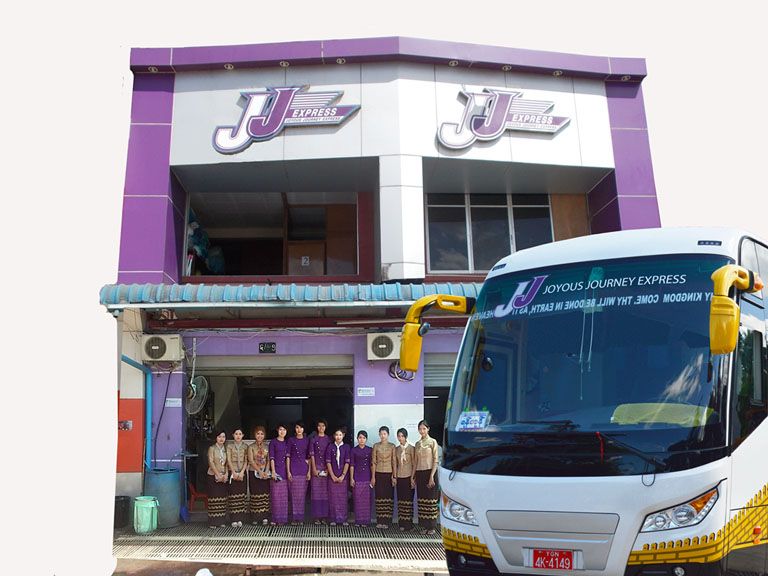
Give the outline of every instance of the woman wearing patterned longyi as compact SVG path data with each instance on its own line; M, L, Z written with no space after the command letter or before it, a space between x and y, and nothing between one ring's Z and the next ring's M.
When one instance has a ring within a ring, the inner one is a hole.
M435 534L436 523L438 515L438 491L435 480L438 463L438 451L436 439L429 437L429 427L426 421L422 419L417 426L421 437L417 442L415 448L415 475L417 494L418 520L422 534Z
M339 524L348 525L348 488L349 484L348 475L350 463L350 447L343 443L344 429L338 426L334 432L334 442L329 445L326 450L326 465L328 474L330 478L329 487L329 519L332 526Z
M398 503L398 523L400 531L412 530L413 526L413 503L415 483L414 475L415 471L414 463L415 453L414 446L407 443L408 432L404 427L397 430L398 445L395 452L396 474L396 484Z
M270 515L269 462L268 446L265 440L266 432L264 426L255 426L254 431L255 441L249 446L247 452L249 468L248 479L249 477L250 506L251 520L253 524L268 524Z
M354 508L354 521L357 526L368 526L371 522L371 501L372 497L371 483L372 479L371 470L371 463L372 449L366 445L368 435L366 431L360 430L357 436L358 444L350 450L350 484L352 488Z
M233 433L234 442L228 445L226 449L227 455L227 464L230 474L227 504L231 523L233 527L242 527L243 521L247 521L247 484L246 480L247 472L247 446L243 441L243 431L238 427Z
M207 473L208 513L208 522L210 527L225 526L227 513L227 481L228 477L227 470L226 437L226 432L220 430L216 437L216 442L208 450L207 456L209 465Z
M392 520L394 512L394 487L395 483L394 466L395 446L389 440L389 429L386 425L379 428L380 441L373 446L373 475L372 484L375 490L375 500L377 523L377 528L386 529Z
M309 459L310 455L310 440L304 436L304 427L303 422L296 422L295 427L295 435L287 440L288 448L287 471L291 504L291 524L299 524L304 522L306 496L310 475Z
M320 524L327 521L329 514L329 478L327 473L325 456L327 448L331 441L326 433L327 423L324 419L320 419L317 424L317 433L311 441L311 512L315 524Z
M282 525L288 523L288 512L289 494L287 476L287 467L288 445L286 439L287 428L281 423L277 428L278 437L269 442L269 454L272 479L270 483L270 500L273 525Z

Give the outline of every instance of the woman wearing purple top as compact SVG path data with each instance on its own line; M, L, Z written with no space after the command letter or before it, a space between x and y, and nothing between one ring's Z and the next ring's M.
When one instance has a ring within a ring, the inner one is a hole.
M329 508L328 505L328 479L325 456L327 448L331 441L328 435L326 435L327 422L322 419L317 422L317 435L311 440L310 453L311 477L311 506L312 516L316 525L327 521Z
M339 523L348 526L348 498L347 493L348 481L347 476L350 463L350 447L343 443L344 433L343 428L336 428L334 432L334 443L329 444L326 451L326 467L330 478L329 489L329 510L330 524L334 526Z
M295 427L295 436L288 439L288 459L287 468L292 514L292 523L295 524L304 522L305 503L307 488L310 477L309 459L310 447L309 439L304 436L304 427L303 422L296 422Z
M371 472L372 448L365 445L368 435L366 431L362 430L357 434L358 445L351 449L351 459L350 472L354 506L354 521L356 525L368 526L371 522Z
M288 429L280 423L277 427L277 438L269 442L269 453L271 474L272 478L270 486L270 497L272 517L271 525L280 524L286 524L288 521L288 492L287 471L286 462L288 454L288 444L285 438Z

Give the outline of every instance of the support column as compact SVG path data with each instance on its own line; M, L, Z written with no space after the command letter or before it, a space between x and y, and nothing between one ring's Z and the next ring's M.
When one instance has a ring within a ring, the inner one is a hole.
M354 430L350 441L355 442L354 434L361 429L367 430L371 443L378 441L378 430L380 426L389 426L391 441L395 442L396 429L403 427L407 429L412 442L418 438L417 424L423 417L424 411L423 362L412 382L401 382L390 377L388 373L390 361L367 361L366 337L361 337L354 356Z
M144 387L145 376L143 372L121 360L123 355L141 363L140 335L142 331L142 320L140 312L133 310L127 310L122 313L118 325L122 331L118 353L118 398L116 495L137 496L142 494L145 436L145 396Z
M627 229L653 228L661 226L660 220L641 85L634 83L606 82L606 90L613 148L615 170L591 191L588 197L591 228L592 234Z
M170 153L174 84L174 74L135 74L134 81L130 130L125 182L118 278L118 283L178 283L180 279L185 220L186 194L170 171Z
M382 276L383 281L394 280L421 279L425 278L425 238L422 160L421 156L394 155L379 157L380 181L379 207L380 227L380 241Z

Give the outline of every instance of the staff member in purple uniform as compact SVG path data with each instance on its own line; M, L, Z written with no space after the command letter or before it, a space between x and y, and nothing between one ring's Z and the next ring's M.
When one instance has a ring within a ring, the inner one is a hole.
M304 518L306 494L310 475L309 461L310 451L310 440L304 436L304 422L296 422L295 427L295 436L288 439L288 461L287 466L292 515L292 524L303 523Z
M327 470L325 456L327 448L331 441L329 437L326 433L327 422L322 419L317 422L317 434L311 439L310 454L311 476L311 511L315 524L327 521L328 517L328 486L329 482Z
M272 478L270 486L270 498L272 517L272 524L282 525L288 523L288 493L287 470L286 464L288 453L288 444L286 440L287 428L280 423L277 427L277 437L269 443L269 450L270 466Z
M369 434L362 429L357 436L358 444L351 451L350 473L354 507L354 521L356 525L366 526L371 523L371 477L372 448L365 445Z
M326 451L326 463L327 471L330 477L329 490L329 516L332 526L339 524L348 525L348 475L350 460L350 447L343 443L344 431L340 426L334 430L334 443L329 444Z

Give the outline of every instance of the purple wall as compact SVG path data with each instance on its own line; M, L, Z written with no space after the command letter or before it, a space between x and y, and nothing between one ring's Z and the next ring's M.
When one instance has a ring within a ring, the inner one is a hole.
M186 206L186 195L169 170L173 97L175 76L171 74L148 75L135 75L134 82L122 220L118 278L118 283L175 283L179 281Z
M180 459L179 453L183 450L185 443L185 430L183 400L185 375L181 372L153 371L153 399L152 430L153 452L151 456L154 468L179 467L180 464L173 464L167 461ZM177 407L167 406L162 410L166 399L181 399L181 404Z
M278 355L339 354L353 355L354 385L354 403L359 405L364 404L388 404L421 403L423 399L423 370L418 371L413 381L408 383L399 382L388 375L389 361L368 361L366 349L367 343L365 334L348 336L334 335L313 336L271 332L263 336L243 337L234 337L230 334L209 332L189 333L184 335L185 348L192 350L192 337L197 337L197 352L199 356L258 355L258 344L262 341L276 342ZM445 334L433 332L424 341L424 352L457 352L461 337L461 333ZM357 389L361 387L375 387L376 391L373 397L358 397Z
M646 118L641 84L625 82L606 82L606 88L614 158L615 170L591 191L588 196L591 229L592 234L627 229L653 228L661 226L655 186Z

